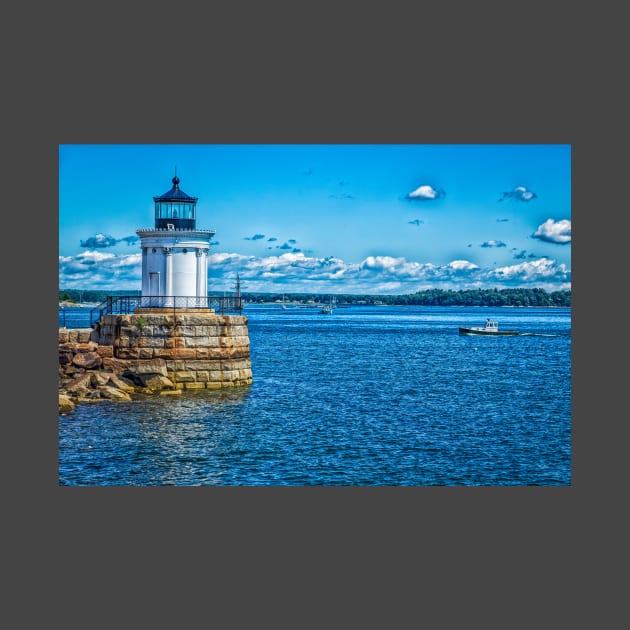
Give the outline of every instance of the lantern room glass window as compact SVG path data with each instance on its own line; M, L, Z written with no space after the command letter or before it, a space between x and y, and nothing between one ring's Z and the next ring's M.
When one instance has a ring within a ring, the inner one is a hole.
M155 215L157 219L184 218L192 219L195 218L195 204L190 204L167 202L159 202L155 204Z

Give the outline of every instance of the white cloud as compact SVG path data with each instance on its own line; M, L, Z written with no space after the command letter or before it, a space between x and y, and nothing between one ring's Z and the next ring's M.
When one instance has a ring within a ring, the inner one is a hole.
M485 275L485 279L490 281L494 280L512 286L538 286L545 287L553 285L558 290L570 288L571 273L564 264L558 264L554 261L547 258L542 258L535 260L521 263L514 265L501 267L488 271Z
M517 186L514 190L523 200L528 200L532 199L536 195L530 191L528 191L525 187L521 186Z
M567 244L571 242L571 221L567 219L556 221L550 218L540 225L532 235L532 238L536 238L548 242L560 244Z
M499 201L506 199L511 199L515 201L524 201L526 202L536 198L537 195L531 191L529 191L523 186L517 186L514 190L506 192L501 193Z
M473 263L465 260L456 260L451 262L446 265L446 269L449 269L455 272L466 271L474 271L479 269L479 267Z
M571 270L546 258L493 269L483 269L468 260L454 260L444 265L411 261L403 257L369 256L359 263L350 263L336 257L318 258L306 256L303 252L261 257L222 252L211 254L208 259L208 286L210 291L232 290L237 272L241 280L243 292L277 292L380 294L404 294L430 288L459 289L526 286L557 290L571 288ZM59 289L74 288L104 290L138 290L141 286L141 254L123 255L90 251L71 257L59 257Z
M427 199L434 199L437 195L437 191L432 187L428 185L422 185L413 191L409 193L409 197L412 198L421 197Z
M408 199L423 201L424 200L431 200L436 199L444 195L444 192L436 189L429 185L422 185L406 195Z
M59 256L59 288L75 288L101 290L111 289L116 290L135 290L141 287L141 254L120 255L95 251L85 251L73 257Z

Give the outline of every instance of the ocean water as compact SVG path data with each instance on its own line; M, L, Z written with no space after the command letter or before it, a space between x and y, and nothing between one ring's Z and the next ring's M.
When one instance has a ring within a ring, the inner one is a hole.
M495 308L384 306L337 308L333 315L322 315L314 308L249 306L243 311L249 318L253 385L229 390L184 392L181 396L152 398L123 403L102 402L77 406L73 412L59 416L58 472L60 486L473 486L571 485L571 308ZM458 326L482 325L486 318L498 320L501 328L520 330L518 337L467 337L458 335ZM76 309L73 321L66 312L67 327L81 326L86 309Z

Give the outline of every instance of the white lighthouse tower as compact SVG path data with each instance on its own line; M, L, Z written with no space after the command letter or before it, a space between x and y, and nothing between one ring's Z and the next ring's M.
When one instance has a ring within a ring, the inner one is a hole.
M216 234L214 230L196 229L196 207L198 198L190 196L179 188L180 179L175 175L172 179L172 188L161 196L154 197L155 207L155 223L153 228L139 229L135 232L140 238L142 253L142 307L199 308L207 307L208 286L207 277L207 262L211 238Z

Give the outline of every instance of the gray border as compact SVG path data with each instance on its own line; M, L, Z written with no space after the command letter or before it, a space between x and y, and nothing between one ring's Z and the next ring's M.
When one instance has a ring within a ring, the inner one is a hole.
M11 137L10 193L23 211L8 217L10 261L39 256L39 263L6 275L8 295L19 296L19 307L5 314L16 408L8 416L9 528L15 598L23 620L38 611L37 601L45 600L48 616L77 629L96 616L105 625L119 624L123 604L129 606L128 619L184 627L194 620L241 619L247 611L290 628L292 615L320 628L334 618L341 622L383 621L389 627L435 621L443 628L458 614L484 621L484 627L532 627L543 615L552 626L583 610L607 581L589 577L579 558L593 559L595 540L601 557L611 550L618 527L606 517L606 495L623 473L607 465L616 458L610 423L592 392L608 392L603 369L585 376L586 364L607 366L604 348L587 335L596 305L587 298L592 261L584 258L597 244L599 217L618 206L611 188L626 181L600 151L603 137L614 138L621 101L600 99L587 106L585 69L598 67L593 49L578 41L575 12L538 17L525 10L499 24L485 15L475 21L478 5L434 15L423 8L418 15L365 7L346 14L337 6L326 14L312 6L284 13L284 21L270 20L265 7L214 10L196 17L177 7L149 14L126 6L125 11L99 12L100 29L92 35L54 6L39 14L32 32L40 46L18 70L27 87L7 95ZM480 489L453 488L321 489L57 488L57 463L55 318L57 287L57 145L82 142L153 143L567 143L573 146L574 193L572 219L577 227L577 278L573 281L574 391L574 473L572 488ZM162 48L158 34L179 31L186 52ZM187 95L178 102L161 96L169 85ZM618 294L598 277L598 297ZM28 245L19 235L28 230Z

